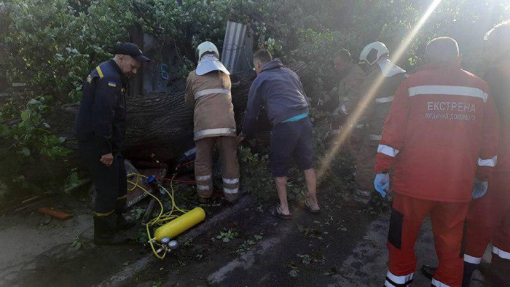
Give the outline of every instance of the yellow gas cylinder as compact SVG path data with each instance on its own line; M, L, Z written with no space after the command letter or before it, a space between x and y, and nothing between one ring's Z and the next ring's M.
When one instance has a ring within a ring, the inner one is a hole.
M171 239L194 226L199 223L205 219L205 212L201 207L197 207L192 210L169 222L156 229L154 236L157 241L161 242L163 238L167 237Z

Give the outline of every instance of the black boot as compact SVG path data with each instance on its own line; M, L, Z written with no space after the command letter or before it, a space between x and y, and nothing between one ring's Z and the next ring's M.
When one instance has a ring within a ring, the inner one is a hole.
M431 280L432 280L434 274L437 269L437 267L433 267L428 265L422 265L421 269L420 270L423 275L427 278Z
M115 229L118 230L126 230L131 228L135 226L136 223L134 221L128 220L123 216L122 212L118 212L116 211L115 213L117 218L116 219L116 225Z
M464 262L464 269L463 276L462 287L469 287L470 285L472 275L474 271L478 268L478 264L475 264Z
M119 245L127 243L130 240L127 238L119 235L115 232L116 220L117 218L115 214L110 214L110 215L103 217L94 216L94 243L97 245Z
M126 230L131 228L135 226L135 222L126 220L126 219L123 215L123 213L127 212L127 207L126 202L127 204L127 198L123 198L121 199L117 199L116 204L115 212L116 218L116 223L115 230Z
M504 259L497 255L493 253L492 255L492 259L490 267L490 271L488 275L489 280L492 285L490 286L499 287L510 287L510 260Z

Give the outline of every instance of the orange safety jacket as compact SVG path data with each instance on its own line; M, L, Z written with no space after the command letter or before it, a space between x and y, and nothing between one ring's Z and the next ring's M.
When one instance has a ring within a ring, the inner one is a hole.
M426 65L403 81L397 90L393 104L386 120L376 159L376 173L388 172L393 166L395 168L392 190L396 193L420 199L449 202L465 202L470 201L475 176L482 181L487 180L497 162L497 154L499 131L499 121L496 107L492 98L488 93L487 83L469 72L462 70L459 64L451 63L436 63Z
M185 96L185 101L187 106L194 109L194 141L204 138L211 137L228 136L235 137L237 134L232 101L230 76L218 70L207 73L203 75L197 75L196 69L188 75Z

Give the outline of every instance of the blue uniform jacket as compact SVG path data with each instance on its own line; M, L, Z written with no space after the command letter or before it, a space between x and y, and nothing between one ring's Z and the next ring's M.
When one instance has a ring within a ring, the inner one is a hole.
M81 101L79 111L76 118L75 129L78 140L89 145L101 155L118 152L122 150L125 136L126 126L126 107L125 102L127 79L122 73L119 67L113 59L102 63L91 72L87 78L83 86L83 97Z

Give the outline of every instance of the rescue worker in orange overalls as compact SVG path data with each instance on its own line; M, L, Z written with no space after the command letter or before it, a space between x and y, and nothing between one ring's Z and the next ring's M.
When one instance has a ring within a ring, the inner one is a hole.
M499 122L495 105L492 98L488 93L487 83L474 75L461 69L457 42L453 38L441 37L433 40L427 45L425 56L428 63L401 83L398 89L389 115L386 120L376 160L376 177L374 183L375 189L384 197L389 189L389 170L394 167L394 176L391 188L395 194L393 202L388 238L389 268L384 286L410 286L416 269L416 259L414 247L422 222L430 214L439 264L432 280L432 286L461 286L462 280L463 260L461 254L464 223L471 199L484 193L487 189L487 181L496 163L499 132Z
M510 286L510 188L509 184L510 174L510 61L508 57L510 52L510 22L502 22L487 33L486 38L488 42L488 51L493 65L490 70L486 73L485 78L498 109L500 122L500 135L498 156L496 167L489 183L490 188L486 196L482 197L477 205L473 204L468 215L468 228L466 250L464 257L465 263L474 263L470 265L466 264L465 279L467 287L472 274L480 260L492 236L492 259L489 279L494 286Z
M354 207L367 207L374 193L373 180L375 176L374 167L378 144L381 139L382 129L384 121L390 110L396 89L400 83L405 77L405 71L390 61L389 56L389 51L383 43L379 42L373 42L365 47L360 54L360 61L365 63L369 66L368 73L361 86L358 97L352 97L341 106L341 111L350 117L358 110L362 111L359 119L353 124L352 133L361 137L362 141L360 147L352 147L357 150L356 155L356 167L354 191L351 199L345 198L343 204ZM351 123L348 119L347 125Z
M222 167L223 190L226 201L233 202L237 200L239 192L239 165L237 157L237 137L231 91L230 73L219 60L219 52L216 46L210 42L203 42L197 48L198 63L197 68L188 75L185 96L185 101L188 107L194 108L194 137L196 148L195 171L196 184L199 200L203 203L212 196L213 190L212 167L212 154L214 146L219 150Z
M467 218L467 233L464 257L464 264L463 287L469 287L473 273L479 266L487 245L493 240L491 271L485 277L496 287L510 286L510 188L507 183L510 178L510 116L508 112L510 108L510 61L508 57L510 53L510 22L502 22L487 33L486 38L488 42L488 53L492 66L484 77L487 82L499 112L500 126L500 133L497 163L489 183L489 189L485 195L481 194L473 197L474 200L470 203ZM425 265L422 270L428 278L436 269Z

